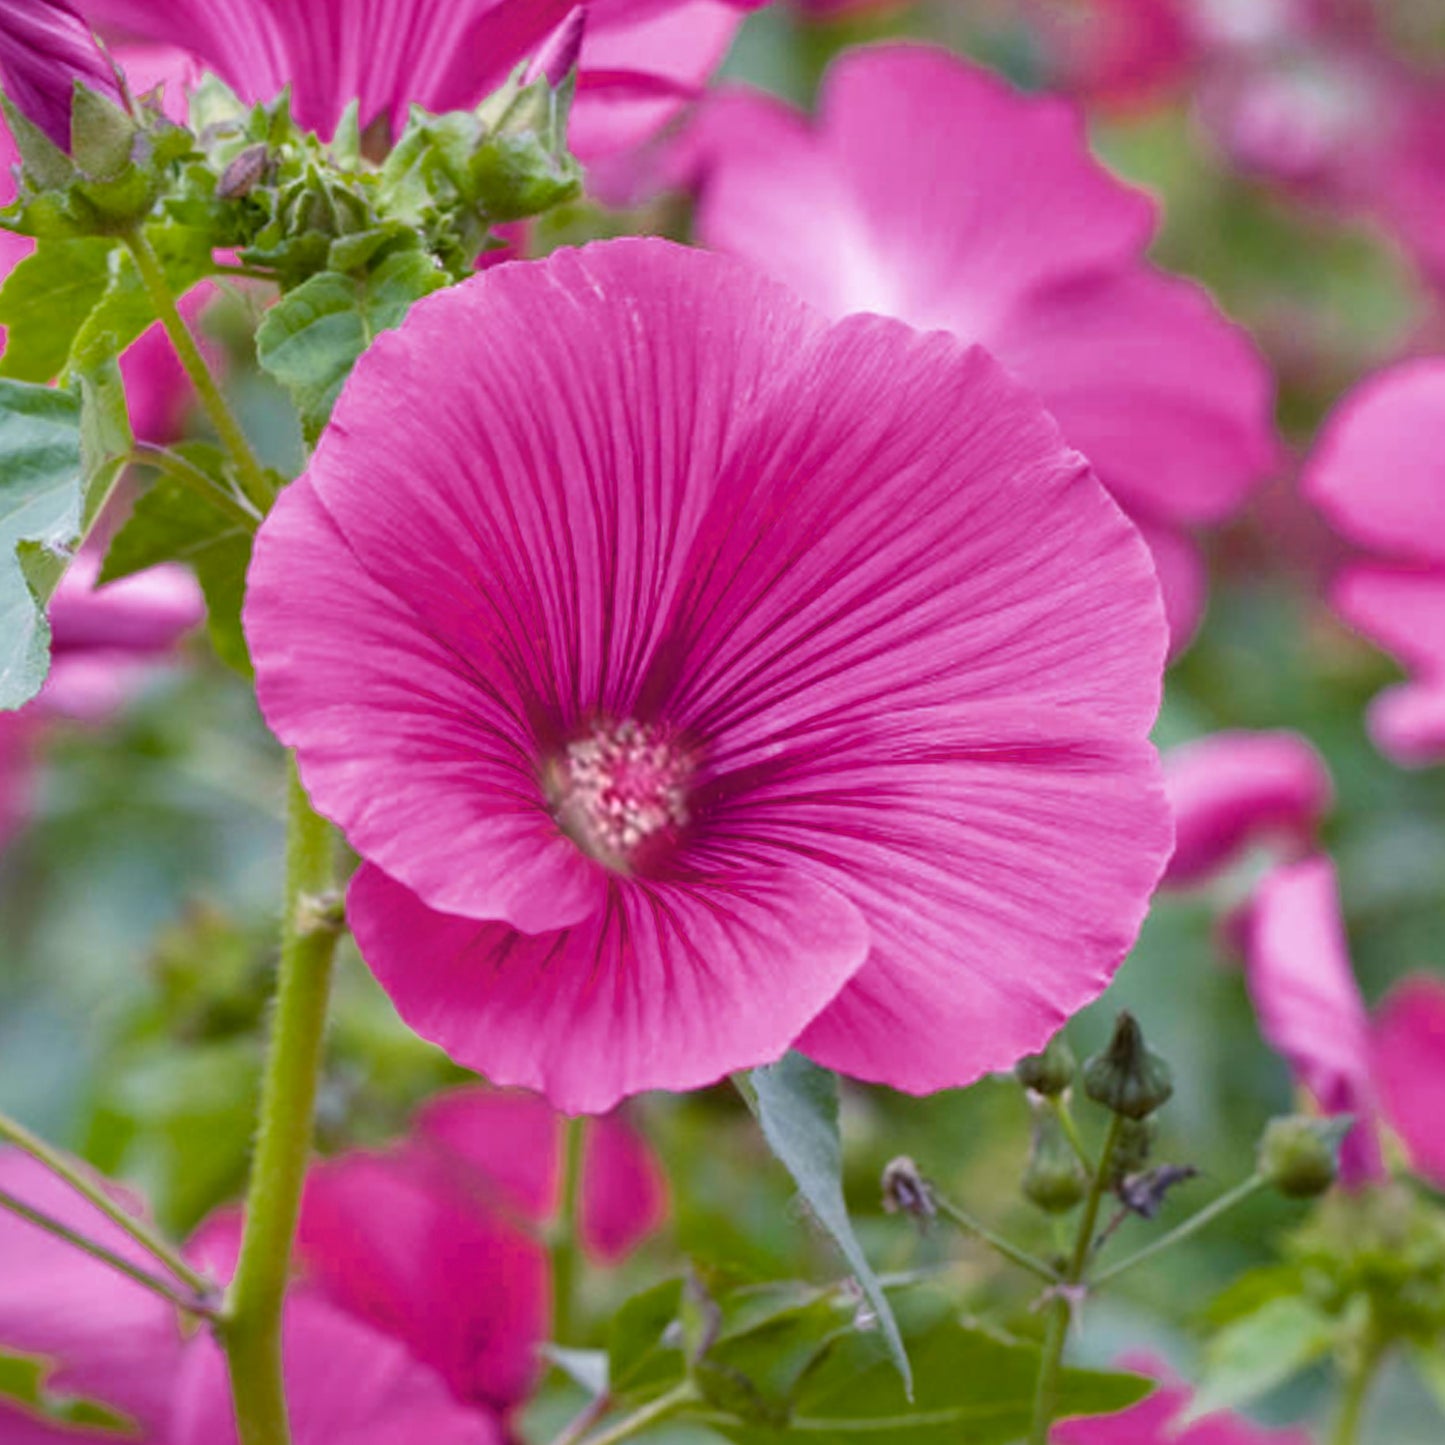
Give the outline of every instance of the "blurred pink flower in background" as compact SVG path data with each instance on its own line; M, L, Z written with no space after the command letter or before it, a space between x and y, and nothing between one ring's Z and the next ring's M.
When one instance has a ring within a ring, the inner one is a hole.
M824 82L816 123L761 93L727 92L706 111L692 149L700 186L699 233L705 244L752 261L831 316L874 311L982 344L1039 395L1155 549L1176 648L1188 640L1202 611L1205 580L1189 530L1233 514L1277 460L1269 369L1245 333L1225 320L1201 286L1157 272L1144 257L1156 225L1153 202L1110 176L1090 155L1079 115L1067 102L1021 95L991 73L925 47L888 46L853 50L834 63Z
M1369 717L1371 732L1381 750L1403 765L1417 766L1445 760L1445 357L1411 361L1370 377L1343 400L1327 422L1306 467L1302 488L1341 534L1374 557L1348 566L1332 586L1332 602L1346 621L1390 652L1411 672L1410 680L1386 691L1373 704Z
M438 1097L421 1111L414 1134L389 1152L347 1154L316 1166L308 1179L298 1246L299 1278L288 1299L285 1327L286 1372L296 1445L391 1445L400 1439L438 1445L502 1445L505 1413L525 1399L537 1371L536 1351L548 1329L547 1253L533 1236L554 1211L561 1121L539 1099L469 1088ZM173 1308L154 1294L5 1211L0 1214L0 1347L51 1359L50 1392L105 1404L135 1422L146 1445L223 1445L236 1439L222 1354L204 1329L183 1337ZM618 1117L593 1124L581 1182L582 1243L602 1258L617 1259L660 1222L666 1205L658 1167L643 1141ZM157 1266L125 1234L33 1161L14 1150L0 1152L0 1187L153 1273ZM187 1251L194 1263L222 1281L232 1272L239 1240L239 1215L227 1210L202 1226ZM16 1410L16 1435L0 1401L0 1439L45 1445L117 1438L45 1425Z
M1267 1429L1233 1414L1212 1414L1184 1426L1178 1421L1190 1403L1191 1394L1162 1363L1148 1355L1129 1355L1119 1361L1119 1367L1158 1378L1161 1386L1139 1404L1114 1415L1067 1421L1055 1426L1051 1435L1052 1445L1312 1445L1308 1433L1298 1429Z
M308 792L367 860L351 887L349 915L362 953L412 1027L497 1083L532 1086L569 1111L599 1111L643 1088L694 1088L798 1046L824 1064L919 1092L965 1082L1043 1044L1066 1015L1100 992L1133 939L1168 849L1169 825L1148 733L1157 705L1165 630L1148 554L1038 404L981 352L874 317L833 325L747 266L659 241L622 240L495 269L424 302L360 362L308 473L286 491L260 532L245 612L264 714L297 755ZM300 566L314 582L303 603L290 581Z
M1421 975L1407 978L1386 997L1375 1016L1373 1056L1376 1084L1386 1117L1401 1139L1417 1171L1445 1189L1445 979Z
M1192 23L1191 0L1026 0L1026 7L1043 54L1050 84L1088 101L1116 108L1129 108L1154 102L1186 80L1198 58L1198 43ZM1245 0L1252 4L1267 4L1270 0Z
M473 106L505 81L512 70L538 50L575 8L575 0L315 0L237 0L222 6L205 0L82 0L86 17L122 36L180 47L251 101L269 100L291 85L294 112L300 123L329 137L349 101L359 98L362 127L383 116L398 131L412 102L436 111ZM587 7L573 126L577 152L587 161L629 144L671 117L698 89L721 59L744 12L763 0L593 0Z
M1322 758L1306 739L1294 732L1224 731L1177 746L1163 754L1167 792L1175 820L1175 848L1163 881L1170 886L1186 887L1205 882L1251 846L1261 843L1283 845L1296 853L1309 848L1333 798L1332 780Z

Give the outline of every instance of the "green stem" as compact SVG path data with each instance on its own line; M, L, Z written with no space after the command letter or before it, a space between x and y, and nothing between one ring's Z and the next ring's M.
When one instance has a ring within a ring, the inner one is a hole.
M255 533L262 519L259 512L225 486L220 485L203 471L175 452L144 443L137 443L131 450L131 460L136 465L152 468L180 483L223 512L248 532Z
M586 1119L580 1116L564 1119L560 1167L558 1206L548 1232L552 1277L552 1340L564 1345L572 1342L575 1323L576 1290L580 1261L579 1227L582 1186L582 1162L586 1131Z
M698 1398L694 1386L689 1382L685 1382L610 1427L586 1438L582 1445L616 1445L635 1436L651 1426L661 1423Z
M935 1193L934 1200L937 1210L966 1233L978 1238L1010 1261L1049 1283L1057 1283L1060 1277L1047 1263L998 1234L966 1211Z
M1347 1374L1339 1412L1330 1437L1331 1445L1358 1445L1368 1393L1385 1352L1372 1328L1353 1367Z
M123 235L149 299L220 440L233 459L243 490L253 503L264 510L269 500L270 488L244 432L222 394L178 308L161 264L143 231L138 225Z
M1257 1174L1246 1179L1170 1231L1094 1277L1092 1285L1096 1288L1116 1279L1128 1270L1183 1241L1264 1187L1267 1182Z
M1094 1171L1094 1165L1085 1145L1066 1098L1061 1095L1049 1100L1064 1135L1086 1172L1092 1175Z
M291 1252L310 1149L332 963L339 931L319 903L332 884L332 829L311 807L292 762L289 779L287 872L281 955L271 1046L261 1100L259 1132L247 1199L243 1238L236 1273L227 1298L224 1336L241 1445L291 1445L282 1377L281 1314L289 1276Z
M1072 1309L1069 1297L1060 1291L1050 1302L1050 1311L1040 1364L1029 1445L1048 1445L1049 1433L1057 1413L1064 1352ZM1077 1286L1082 1280L1091 1258L1103 1198L1108 1186L1113 1155L1121 1133L1122 1117L1116 1114L1111 1119L1097 1164L1093 1170L1072 1253L1064 1274L1064 1287Z
M0 1113L0 1137L32 1157L84 1198L162 1264L195 1295L205 1297L213 1287L212 1282L189 1265L176 1249L109 1195L101 1184L80 1164L35 1135L16 1121Z
M136 1265L122 1256L41 1211L34 1208L7 1191L0 1190L0 1209L6 1210L120 1273L179 1308L194 1314L209 1317L215 1314L213 1306L204 1298L186 1296L178 1292L172 1283Z

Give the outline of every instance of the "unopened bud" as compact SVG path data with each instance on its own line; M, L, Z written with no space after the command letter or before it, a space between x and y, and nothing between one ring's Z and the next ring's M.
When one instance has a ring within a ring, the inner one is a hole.
M562 21L542 44L524 74L523 85L529 85L542 78L554 89L560 86L578 65L585 28L586 11L584 6L578 4Z
M1351 1116L1313 1117L1296 1115L1276 1118L1269 1122L1262 1136L1258 1152L1258 1172L1279 1192L1291 1199L1308 1199L1322 1194L1333 1184L1338 1174L1340 1145L1353 1122Z
M921 1174L913 1159L901 1155L889 1162L883 1171L882 1186L884 1211L890 1213L905 1213L923 1221L931 1220L936 1215L936 1205L931 1185Z
M1086 1191L1088 1181L1053 1109L1043 1108L1036 1113L1029 1160L1022 1184L1023 1193L1036 1206L1049 1213L1065 1213L1080 1202Z
M61 150L70 153L73 97L78 84L123 108L126 104L114 67L100 49L87 22L67 0L5 0L0 7L0 76L6 94L18 110Z
M1113 1035L1107 1048L1086 1062L1083 1072L1084 1088L1089 1097L1127 1119L1143 1120L1167 1102L1173 1091L1171 1072L1166 1062L1146 1046L1139 1025L1129 1012L1119 1013Z
M1115 1144L1110 1161L1112 1175L1114 1182L1143 1170L1151 1154L1157 1131L1156 1122L1152 1117L1139 1120L1121 1118L1117 1132Z
M1028 1055L1020 1059L1015 1066L1015 1076L1024 1087L1040 1094L1051 1097L1063 1093L1072 1083L1077 1067L1075 1057L1061 1031L1053 1037L1041 1053Z

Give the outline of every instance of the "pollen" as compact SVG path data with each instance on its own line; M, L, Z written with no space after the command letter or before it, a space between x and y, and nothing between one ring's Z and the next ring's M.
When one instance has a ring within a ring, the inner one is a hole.
M663 729L630 721L596 724L586 735L570 743L549 770L548 791L558 825L588 854L617 872L631 872L647 851L688 823L687 790L693 767L691 756Z

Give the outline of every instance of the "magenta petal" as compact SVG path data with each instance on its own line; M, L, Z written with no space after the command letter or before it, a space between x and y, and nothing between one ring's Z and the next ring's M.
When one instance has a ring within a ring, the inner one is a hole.
M505 1208L541 1223L557 1210L562 1120L538 1095L464 1087L428 1101L415 1120L416 1136L441 1148L449 1159L464 1167L469 1183L484 1194L495 1190ZM586 1130L581 1201L581 1231L584 1248L606 1262L629 1253L662 1219L666 1209L665 1186L658 1163L646 1143L620 1113L593 1120Z
M54 1393L99 1401L149 1429L165 1417L182 1344L175 1311L155 1294L6 1211L0 1217L0 1350L48 1357L55 1363L48 1382ZM14 1150L0 1151L0 1186L21 1200L90 1237L136 1265L155 1271L153 1259L107 1218L32 1159Z
M1342 1150L1342 1181L1354 1185L1384 1177L1377 1131L1368 1021L1349 958L1334 868L1328 858L1319 856L1273 870L1258 886L1246 922L1246 979L1263 1035L1326 1114L1351 1113L1358 1119Z
M802 875L758 875L687 885L619 882L601 913L568 930L536 936L435 912L375 867L362 867L351 885L348 909L360 950L408 1024L498 1084L534 1088L567 1112L604 1112L625 1095L653 1088L684 1090L712 1083L728 1072L777 1059L863 962L868 934L858 912L839 893Z
M1368 722L1371 735L1382 752L1402 767L1425 767L1445 760L1445 674L1426 682L1405 684L1387 690L1374 699L1369 709Z
M1445 571L1361 564L1348 568L1337 580L1330 596L1335 607L1348 622L1397 657L1406 666L1428 674L1445 675Z
M1430 358L1406 363L1371 377L1349 394L1330 418L1306 470L1304 489L1343 534L1365 548L1395 556L1445 563L1445 358Z
M1445 1187L1445 980L1417 975L1398 985L1383 1003L1375 1019L1374 1046L1375 1073L1386 1119L1405 1143L1417 1171L1440 1187Z
M1273 381L1266 363L1245 331L1225 321L1203 288L1142 266L1110 275L1069 280L1029 296L985 341L993 352L1039 393L1070 441L1089 458L1103 481L1126 507L1157 519L1193 524L1217 521L1233 513L1280 458L1273 436Z
M1307 740L1295 733L1230 731L1211 735L1172 749L1164 758L1166 783L1175 818L1176 844L1164 881L1177 887L1200 883L1232 861L1243 848L1256 841L1283 836L1297 849L1309 842L1333 798L1333 785L1323 759Z
M353 1154L313 1168L307 1182L297 1248L307 1282L337 1306L404 1344L418 1360L439 1374L460 1398L504 1409L523 1398L536 1376L535 1348L547 1331L548 1295L547 1253L451 1171L438 1167L422 1150L410 1149L383 1155Z
M1169 630L1171 659L1182 652L1193 639L1205 613L1208 584L1207 568L1198 544L1186 533L1135 515L1134 521L1149 548L1159 580Z
M503 1445L506 1436L492 1412L456 1401L438 1376L412 1358L401 1345L316 1299L294 1296L287 1304L284 1325L285 1380L294 1445L470 1445ZM166 1382L174 1394L174 1412L164 1445L235 1445L237 1438L223 1355L210 1340L202 1338L188 1352L180 1375Z

